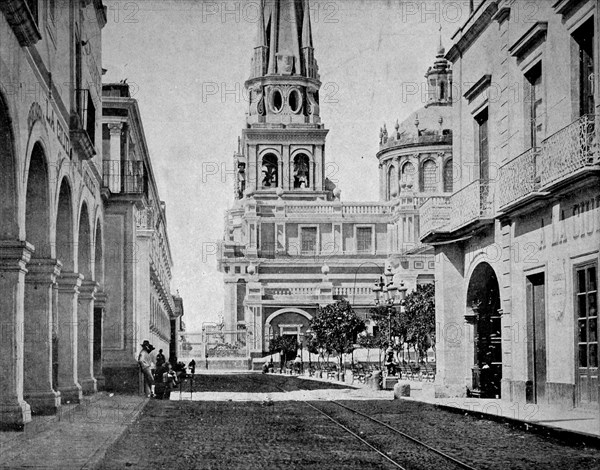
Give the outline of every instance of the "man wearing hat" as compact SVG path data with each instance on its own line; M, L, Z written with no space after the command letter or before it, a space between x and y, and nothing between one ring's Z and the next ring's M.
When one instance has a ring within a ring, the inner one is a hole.
M144 384L145 392L148 397L155 397L155 388L154 379L151 370L152 363L152 359L150 354L154 348L148 340L144 340L141 345L142 349L138 357L138 363L144 376Z

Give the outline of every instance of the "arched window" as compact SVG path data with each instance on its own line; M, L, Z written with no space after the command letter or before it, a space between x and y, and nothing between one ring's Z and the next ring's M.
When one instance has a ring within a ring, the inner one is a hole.
M395 165L394 167L393 165L388 168L386 199L390 200L395 192L397 196L397 181Z
M443 179L443 188L444 192L453 192L453 174L452 159L448 159L444 166Z
M436 174L437 170L435 162L428 160L423 163L421 175L422 176L421 187L421 191L426 192L435 192L437 189L437 179Z
M310 160L308 156L304 154L300 154L294 157L294 167L293 171L294 181L294 188L299 189L310 188Z
M276 156L272 154L268 154L263 157L262 162L262 188L274 188L278 187L278 160Z
M413 164L408 162L403 165L401 175L401 181L403 185L406 185L406 188L410 190L413 187L414 183L415 168Z

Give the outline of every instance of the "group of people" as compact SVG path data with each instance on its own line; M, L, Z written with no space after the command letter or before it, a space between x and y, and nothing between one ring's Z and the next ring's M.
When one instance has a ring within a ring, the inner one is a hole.
M141 346L141 350L138 356L138 363L144 378L144 386L146 397L156 398L169 399L171 391L175 389L180 382L180 378L173 368L171 362L167 361L161 348L153 361L151 352L155 349L148 340L144 340ZM193 376L195 372L196 361L192 359L189 364L190 372ZM157 394L156 387L157 381L160 385L160 389L161 393ZM185 376L185 365L181 364L183 371Z

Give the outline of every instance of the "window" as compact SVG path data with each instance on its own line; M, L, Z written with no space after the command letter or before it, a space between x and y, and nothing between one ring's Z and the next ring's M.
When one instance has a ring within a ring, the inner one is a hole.
M373 249L372 236L372 227L356 227L356 245L358 253L372 253Z
M415 168L413 164L408 162L403 165L402 170L401 180L403 185L406 185L407 189L412 188L413 184L414 176L415 172Z
M575 308L577 313L578 329L578 334L579 368L598 368L598 323L597 300L597 270L595 265L592 265L576 269L576 303Z
M530 135L530 147L537 147L544 138L544 118L543 101L542 78L542 68L541 63L537 63L526 75L528 90L527 89L528 98L526 101L528 108L529 127Z
M573 36L578 45L579 86L580 110L580 115L594 114L595 110L594 95L594 27L594 18L590 18L577 30Z
M444 166L443 179L443 188L444 192L453 192L453 174L452 159L448 159Z
M422 177L421 186L421 190L424 192L435 192L437 189L437 167L434 161L430 160L426 160L422 166L421 179Z
M392 166L390 166L388 171L387 186L387 191L386 195L387 195L386 199L389 200L394 196L392 196L395 192L397 196L397 188L396 181L397 183L395 168L392 164Z
M274 188L278 187L278 160L276 156L272 154L268 154L263 157L262 162L262 173L263 177L262 182L262 188Z
M476 138L477 150L479 165L479 179L486 181L489 179L489 170L488 125L488 111L487 108L475 117L476 126Z
M301 249L302 253L310 254L317 252L317 236L318 234L317 227L301 227Z

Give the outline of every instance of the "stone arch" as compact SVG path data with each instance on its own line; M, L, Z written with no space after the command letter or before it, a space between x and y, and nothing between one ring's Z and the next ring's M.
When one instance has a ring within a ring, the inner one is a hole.
M309 320L311 320L312 316L307 312L301 309L297 308L282 308L278 310L269 315L265 321L265 325L269 325L275 317L276 317L284 313L297 313L303 316Z
M34 258L50 258L52 255L50 240L51 215L50 206L50 194L48 168L46 153L41 143L37 141L33 146L29 161L26 182L25 217L25 226L26 240L35 247Z
M73 220L73 206L71 186L67 177L63 177L59 187L58 199L56 213L55 238L56 242L56 257L63 265L63 271L73 272L74 268L74 239L73 235L74 231Z
M85 276L85 280L91 280L93 277L92 271L93 266L91 245L92 247L91 227L88 206L87 202L83 201L79 213L77 248L77 271Z
M474 329L473 374L473 390L482 397L500 397L501 391L502 367L502 351L501 305L499 284L497 274L491 265L484 260L474 265L469 280L466 295L466 313L465 317L468 323L472 324Z
M437 171L437 165L433 158L427 158L422 162L420 170L420 190L423 192L436 192L438 188Z
M0 239L11 240L16 240L22 238L19 228L18 196L17 181L17 168L15 143L12 120L10 116L9 109L3 95L0 92L0 167L3 171L0 171L0 220L2 220L0 227Z

